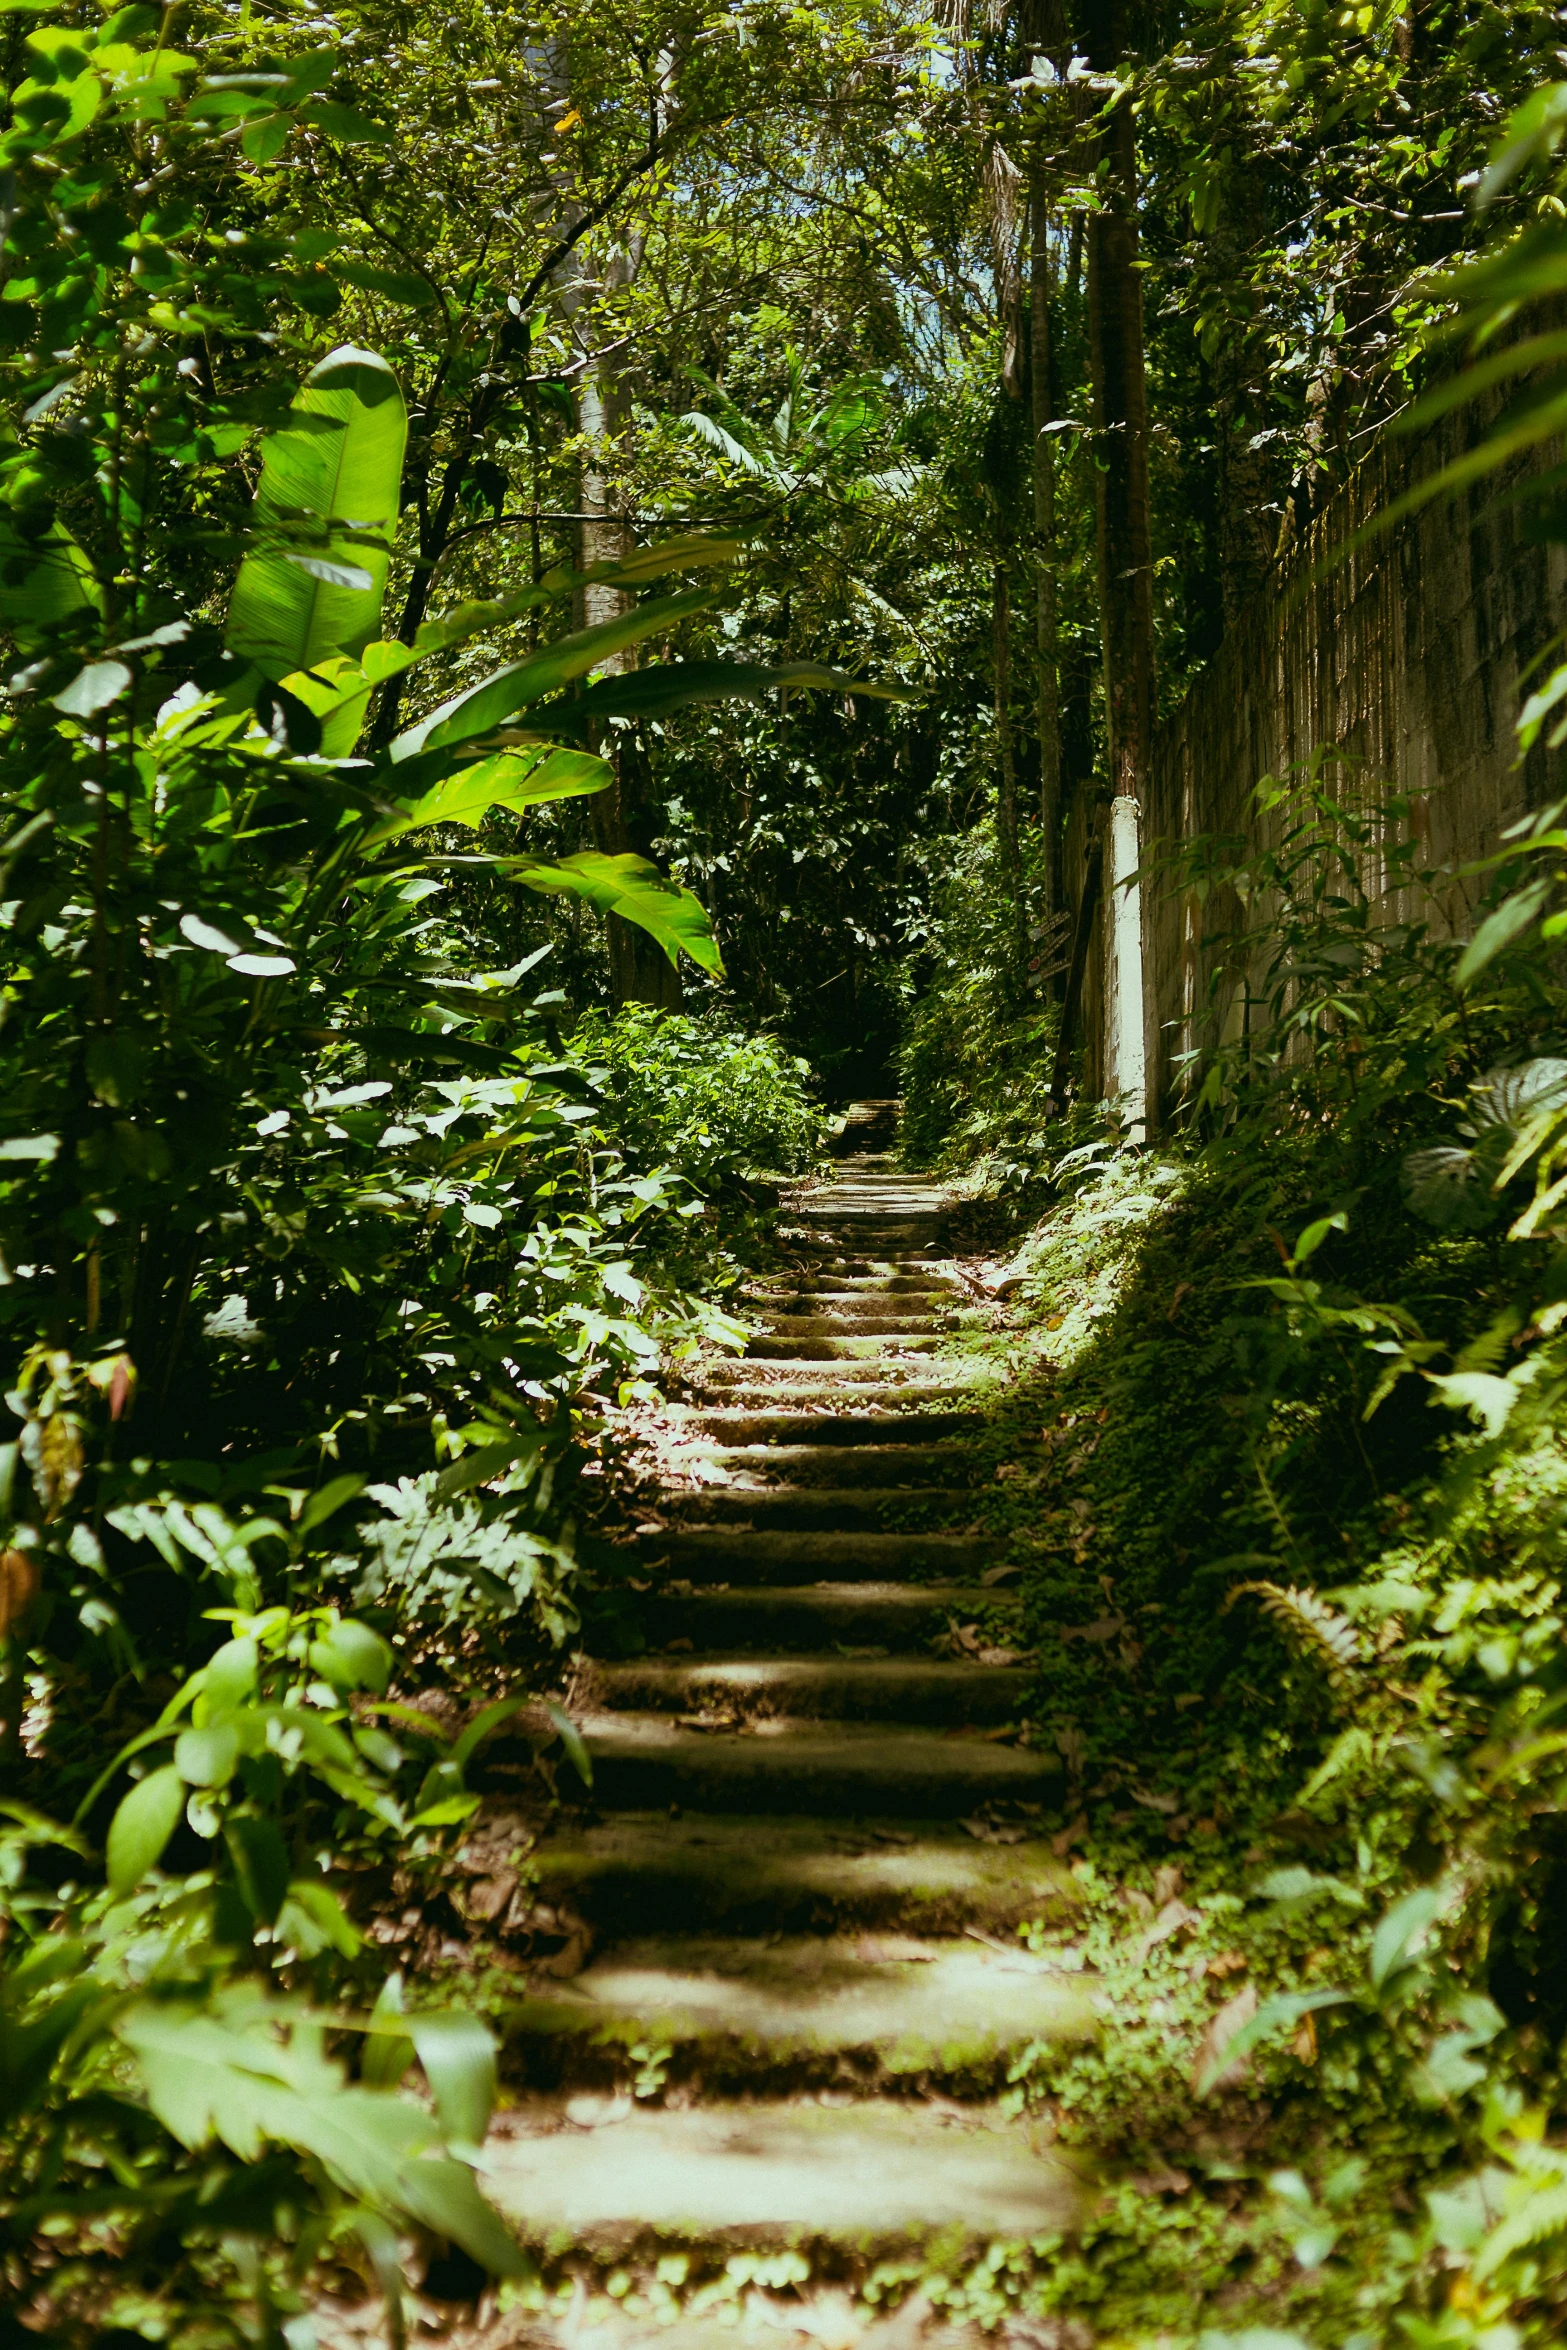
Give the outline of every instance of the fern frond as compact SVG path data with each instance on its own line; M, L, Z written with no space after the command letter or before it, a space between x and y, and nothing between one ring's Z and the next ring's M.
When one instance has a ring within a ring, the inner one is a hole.
M1297 1545L1287 1514L1268 1475L1267 1467L1259 1455L1254 1462L1267 1514L1284 1549L1298 1556Z
M1513 2254L1559 2237L1567 2230L1567 2185L1558 2180L1543 2186L1531 2186L1526 2199L1507 2216L1487 2239L1473 2267L1476 2279L1487 2279Z
M1372 1733L1362 1725L1352 1725L1338 1736L1327 1754L1300 1791L1296 1800L1302 1806L1308 1805L1323 1790L1358 1767L1377 1760L1377 1745Z
M1312 1591L1258 1579L1234 1586L1226 1601L1226 1608L1242 1595L1255 1595L1271 1618L1324 1668L1337 1693L1347 1693L1353 1685L1353 1668L1364 1660L1364 1643L1355 1626Z

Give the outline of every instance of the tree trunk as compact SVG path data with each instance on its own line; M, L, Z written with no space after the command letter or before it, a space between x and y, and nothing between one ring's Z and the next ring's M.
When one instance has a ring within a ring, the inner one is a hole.
M583 443L579 485L578 562L580 570L622 559L628 548L628 527L617 509L609 469L609 450L614 431L623 426L629 403L611 364L600 358L579 379L578 424ZM684 998L680 973L645 931L611 912L607 921L611 986L617 1004L635 1001L678 1011ZM611 787L586 801L595 845L605 855L649 854L649 813L637 788L636 766L614 738L589 745L608 758L615 775ZM623 615L633 600L624 589L591 582L576 592L578 627L596 626ZM619 674L634 663L630 648L603 661L603 674Z
M1149 499L1148 430L1141 282L1138 259L1135 119L1129 98L1115 105L1101 140L1102 206L1088 225L1089 324L1097 494L1096 539L1111 800L1124 803L1113 828L1117 849L1111 872L1118 885L1137 867L1135 848L1150 759L1153 692L1152 562ZM1122 1100L1130 1133L1141 1136L1148 1108L1139 923L1118 922L1109 889L1105 898L1113 951L1107 959L1107 1091ZM1090 61L1101 73L1123 63L1128 49L1125 0L1111 0L1090 14Z
M1049 188L1037 145L1030 159L1028 177L1031 472L1035 574L1035 689L1039 771L1039 811L1045 852L1042 914L1047 923L1062 907L1061 843L1064 809L1057 583L1056 440L1046 428L1056 417L1055 367L1052 340L1053 261L1049 239ZM1025 0L1024 28L1029 52L1046 55L1061 73L1070 47L1062 0Z
M998 763L997 839L1004 882L1011 906L1011 953L1014 989L1020 993L1025 979L1027 922L1021 871L1015 753L1010 703L1010 647L1011 621L1009 584L1005 562L996 562L993 591L993 665Z
M1039 811L1045 852L1042 915L1048 922L1061 905L1062 757L1060 713L1055 456L1055 436L1045 428L1053 421L1051 326L1052 273L1048 237L1048 209L1043 172L1036 166L1031 174L1030 356L1031 360L1031 456L1035 585L1036 724L1039 762Z

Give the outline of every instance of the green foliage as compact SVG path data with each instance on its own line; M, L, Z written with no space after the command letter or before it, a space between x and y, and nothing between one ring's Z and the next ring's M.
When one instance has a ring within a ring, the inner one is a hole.
M579 1024L572 1041L605 1094L615 1131L636 1159L650 1165L667 1158L683 1168L702 1189L719 1192L753 1174L806 1172L820 1152L825 1132L822 1114L812 1097L808 1064L785 1051L773 1037L748 1035L711 1014L696 1018L660 1014L629 1005L612 1017L592 1012Z
M909 1013L901 1055L904 1148L916 1164L967 1172L1000 1192L1018 1192L1038 1183L1048 1169L1051 1067L1059 1013L1041 976L1053 937L1036 937L1032 983L1025 991L1016 968L1014 918L992 833L986 827L961 843L937 891L933 912L917 937L911 979L918 992Z

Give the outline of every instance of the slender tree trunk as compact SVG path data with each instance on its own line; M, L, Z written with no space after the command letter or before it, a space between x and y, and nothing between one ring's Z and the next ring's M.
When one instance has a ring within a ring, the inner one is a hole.
M1039 811L1045 852L1043 917L1048 920L1061 905L1060 852L1063 809L1058 630L1055 435L1045 428L1053 421L1051 327L1052 275L1048 234L1048 209L1043 172L1036 166L1031 174L1031 222L1030 315L1032 486L1035 586L1036 722L1039 762Z
M618 510L610 472L610 451L615 431L624 427L629 404L611 363L599 358L579 378L578 423L583 449L579 478L578 565L583 570L621 559L628 548L628 526ZM636 1001L676 1010L684 999L679 971L642 929L611 913L607 924L611 985L617 1003ZM615 781L587 802L595 846L605 855L646 854L650 845L633 762L624 756L617 741L591 745L609 758ZM577 591L577 625L588 628L621 616L634 600L624 590L602 583L589 583ZM603 674L618 674L634 663L629 649L602 662Z
M1061 842L1063 814L1058 605L1057 592L1056 439L1046 428L1056 417L1055 363L1052 345L1054 278L1047 176L1037 146L1030 158L1028 176L1031 472L1035 574L1035 689L1039 771L1039 810L1044 848L1043 915L1047 922L1062 908ZM1029 53L1046 55L1062 72L1069 43L1062 0L1025 0L1024 26Z
M1027 921L1021 870L1015 751L1010 703L1011 687L1010 641L1011 631L1010 589L1005 561L996 562L993 587L993 666L998 766L997 835L1004 880L1011 906L1011 942L1014 986L1020 991L1025 977Z
M1116 883L1136 868L1135 842L1150 762L1154 671L1147 398L1138 244L1135 121L1129 98L1113 108L1101 142L1102 206L1088 225L1089 322L1097 492L1096 533L1110 789L1113 802L1125 803L1114 826ZM1106 1089L1125 1103L1130 1132L1139 1137L1146 1127L1147 1082L1139 925L1117 920L1107 892L1110 951L1107 970ZM1121 64L1128 52L1125 0L1109 0L1089 16L1090 61L1101 72Z

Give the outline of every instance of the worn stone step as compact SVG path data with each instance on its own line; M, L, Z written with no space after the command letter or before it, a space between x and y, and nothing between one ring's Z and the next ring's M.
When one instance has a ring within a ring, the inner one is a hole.
M959 1533L890 1533L697 1527L680 1528L643 1537L643 1547L664 1574L701 1582L751 1586L868 1580L884 1583L933 1575L950 1581L979 1575L1003 1547L997 1537Z
M820 2245L828 2256L845 2248L867 2261L941 2240L944 2258L961 2257L965 2246L1068 2230L1083 2210L1086 2190L1079 2172L1046 2142L1046 2125L1008 2119L983 2106L960 2122L950 2112L890 2101L843 2107L797 2102L729 2104L683 2111L609 2107L616 2119L600 2127L573 2128L562 2101L538 2100L499 2117L485 2146L484 2187L525 2240L543 2248L568 2242L623 2255L672 2245Z
M806 1274L788 1282L753 1283L739 1294L775 1308L792 1300L806 1300L813 1308L839 1304L843 1307L894 1307L902 1296L941 1308L952 1297L966 1297L966 1290L955 1274Z
M503 2015L507 2074L533 2086L626 2081L630 2048L655 2043L668 2050L667 2076L676 2082L696 2076L707 2096L830 2085L851 2072L862 2090L934 2083L972 2096L1003 2087L1010 2062L1030 2043L1089 2041L1096 2030L1088 1983L1020 1950L999 1950L971 1939L794 1937L774 1942L710 1936L646 1936L615 1947L570 1981L539 1991Z
M672 1819L666 1811L622 1812L585 1826L561 1827L541 1843L535 1856L542 1899L569 1903L602 1933L693 1929L764 1935L883 1927L923 1934L957 1933L968 1927L1006 1937L1022 1922L1067 1914L1076 1907L1076 1882L1042 1836L1000 1845L976 1839L949 1821L855 1821L786 1815L760 1821L686 1813Z
M944 1327L960 1301L943 1294L933 1306L928 1292L892 1296L849 1299L834 1297L744 1301L746 1311L756 1315L772 1334L786 1336L895 1334L907 1331L928 1335Z
M935 1362L924 1356L900 1361L875 1356L831 1362L758 1361L746 1358L716 1358L703 1366L697 1376L703 1390L709 1393L741 1385L792 1397L804 1388L822 1397L836 1397L867 1388L880 1388L891 1394L936 1397L945 1394L970 1394L995 1382L996 1371L984 1363Z
M960 1443L934 1445L867 1443L856 1446L822 1445L775 1446L753 1445L714 1448L713 1463L754 1491L757 1478L782 1486L827 1485L963 1487L980 1476L972 1449Z
M753 1720L779 1715L811 1719L885 1720L909 1724L990 1727L1018 1718L1034 1676L1030 1666L1001 1666L914 1657L856 1659L818 1655L688 1660L650 1657L593 1666L585 1700L597 1709L723 1715L732 1712Z
M760 1586L672 1593L655 1589L638 1599L638 1614L652 1648L666 1647L675 1639L690 1639L693 1653L859 1648L900 1651L923 1646L946 1631L950 1621L971 1622L999 1606L1014 1610L995 1590L972 1584L822 1583L791 1587Z
M1055 1754L998 1742L981 1734L880 1723L831 1725L781 1716L739 1733L692 1730L661 1714L584 1714L578 1724L593 1762L595 1798L604 1805L648 1808L671 1803L699 1811L933 1817L960 1816L995 1800L1051 1800L1061 1784L1061 1766Z
M960 1489L908 1485L879 1489L869 1486L832 1487L808 1484L798 1488L737 1485L708 1489L664 1503L682 1527L727 1526L780 1530L878 1533L899 1530L899 1521L912 1512L949 1517L962 1510L966 1498Z
M789 1332L753 1334L746 1343L747 1360L813 1363L878 1359L896 1355L929 1355L938 1352L947 1341L943 1333L902 1327L884 1332L825 1336Z
M692 1408L682 1416L685 1428L738 1445L837 1445L907 1443L920 1444L977 1433L985 1424L977 1412L926 1405L917 1410L867 1409L857 1400L856 1409L837 1412L816 1409L740 1408ZM892 1401L902 1400L892 1390Z

